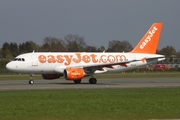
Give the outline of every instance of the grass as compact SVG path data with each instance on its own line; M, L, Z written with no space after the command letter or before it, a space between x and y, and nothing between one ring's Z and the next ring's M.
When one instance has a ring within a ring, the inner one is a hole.
M127 72L125 73L112 73L95 75L95 76L97 79L102 78L180 78L180 72L135 72L137 73L131 72ZM27 74L1 74L0 76L0 80L27 80L29 79L29 75ZM39 75L35 75L35 80L40 80L42 79L41 75L37 74ZM62 79L64 79L64 77L59 78Z
M175 119L180 118L180 88L132 88L128 89L101 89L91 90L87 89L83 90L47 90L25 91L0 91L0 119L9 120L19 120L23 119L30 120L32 119L37 120L52 120L50 119L74 120L78 119L79 120L97 120L101 119L110 120L117 120L121 119L125 120L154 119Z

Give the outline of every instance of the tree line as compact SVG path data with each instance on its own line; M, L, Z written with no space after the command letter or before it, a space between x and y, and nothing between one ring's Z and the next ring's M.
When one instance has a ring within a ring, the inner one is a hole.
M18 55L23 53L34 52L32 51L41 52L104 52L102 51L111 52L127 52L132 50L133 48L131 44L128 41L124 40L125 41L117 40L112 40L108 42L108 47L107 49L103 46L98 47L89 45L87 45L83 36L80 36L76 34L69 34L65 36L64 39L52 37L45 37L43 40L43 44L41 45L39 45L32 41L28 41L18 44L14 42L9 43L7 42L4 43L0 49L0 59L1 65L0 63L1 68L5 67L5 64L11 60ZM176 55L175 56L180 58L180 51L176 51L176 49L172 46L167 46L157 51L158 54L162 54L168 57L172 55Z
M102 46L98 47L89 45L87 45L83 36L80 36L76 34L75 35L71 34L69 34L65 36L64 39L52 37L45 37L43 40L43 45L39 45L32 41L28 41L18 44L14 42L9 43L7 42L4 43L0 51L0 57L3 58L7 59L11 59L20 54L34 51L39 52L104 52L102 51L113 52L128 51L132 50L133 47L132 46L128 41L123 41L115 40L109 41L108 48L107 50L104 46Z

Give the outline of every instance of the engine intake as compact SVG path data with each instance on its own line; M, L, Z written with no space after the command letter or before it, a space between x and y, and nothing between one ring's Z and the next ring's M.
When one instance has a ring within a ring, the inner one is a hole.
M64 70L64 78L67 80L81 80L85 75L84 69L80 68L68 68Z

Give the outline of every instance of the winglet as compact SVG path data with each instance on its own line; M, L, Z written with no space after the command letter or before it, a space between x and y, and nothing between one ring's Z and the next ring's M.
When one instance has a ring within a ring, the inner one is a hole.
M137 45L131 52L132 53L146 53L155 54L156 52L159 40L162 27L162 23L154 23L146 33L141 40Z

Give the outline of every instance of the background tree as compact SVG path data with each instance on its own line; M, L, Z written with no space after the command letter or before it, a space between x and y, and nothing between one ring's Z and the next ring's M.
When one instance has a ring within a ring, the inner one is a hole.
M10 44L6 42L2 45L2 49L0 51L0 70L5 70L5 66L8 62L14 58L10 50Z
M10 50L10 44L9 43L5 42L2 47L1 52L1 57L7 59L12 59L13 57L13 56Z
M24 42L21 44L19 44L19 54L31 52L35 51L39 51L39 44L38 46L35 42L31 41L27 41L27 42L24 43Z
M87 45L84 49L84 52L97 52L97 47L93 46L91 46Z
M174 47L170 46L167 46L158 51L156 52L159 54L165 55L165 57L169 57L173 55L176 55L176 51Z
M178 58L180 58L180 51L179 51L176 53Z
M165 55L166 59L164 62L171 64L173 64L177 61L178 61L177 57L177 53L174 47L170 46L167 46L158 51L156 52L159 54Z
M75 34L76 35L69 34L65 36L64 39L66 46L67 51L70 52L83 52L85 47L86 47L86 42L84 41L84 37L80 37L79 35Z
M61 39L60 39L53 37L45 37L43 41L43 44L41 48L41 51L48 52L46 51L57 52L65 52L66 50L64 41Z
M13 56L16 57L19 53L19 49L17 43L12 43L11 41L9 48L10 46L10 50Z
M106 51L106 50L104 46L102 46L98 48L97 51L100 52Z
M124 52L122 51L127 52L131 50L132 50L132 45L127 41L111 40L113 41L109 41L108 46L107 52L108 51L109 52Z

